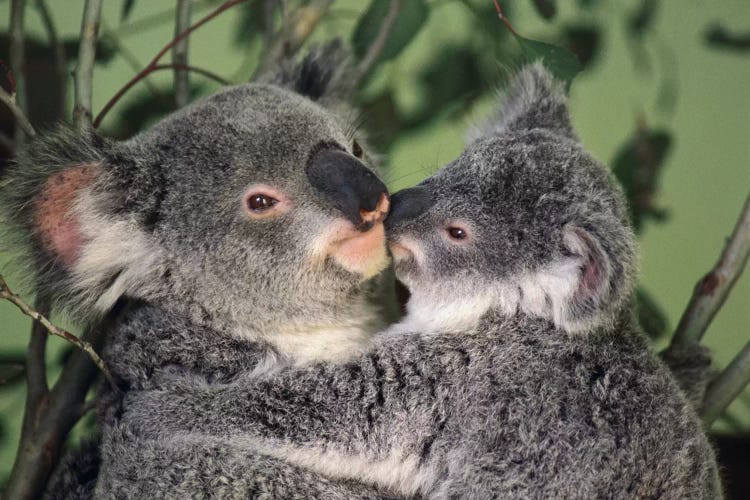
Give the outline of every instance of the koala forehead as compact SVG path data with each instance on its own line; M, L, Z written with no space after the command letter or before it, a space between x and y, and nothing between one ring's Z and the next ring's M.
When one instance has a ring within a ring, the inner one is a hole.
M344 141L343 126L334 114L305 98L287 90L269 85L248 84L230 88L208 97L169 117L129 142L144 150L160 152L165 156L180 157L184 163L191 158L209 157L218 163L245 158L260 166L269 163L305 154L320 141ZM212 165L200 165L203 172Z
M542 217L551 221L574 216L575 211L581 209L602 209L620 211L617 198L612 196L612 185L605 170L573 140L541 130L535 130L477 140L455 161L424 182L435 195L437 208L442 212L453 212L455 217L479 218L496 221L499 216L506 223L513 221L529 223L533 218Z

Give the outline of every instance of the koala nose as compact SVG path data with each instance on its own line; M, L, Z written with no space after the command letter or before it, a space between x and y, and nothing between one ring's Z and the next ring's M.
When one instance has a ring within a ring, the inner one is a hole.
M389 204L387 188L374 173L360 162L345 152L333 149L324 149L313 157L307 167L306 172L308 179L314 188L323 193L336 208L361 231L366 231L386 216Z
M420 186L400 190L391 197L390 210L389 214L386 220L386 227L393 227L399 223L415 219L427 211L432 206L433 202L432 196L430 192L427 188Z

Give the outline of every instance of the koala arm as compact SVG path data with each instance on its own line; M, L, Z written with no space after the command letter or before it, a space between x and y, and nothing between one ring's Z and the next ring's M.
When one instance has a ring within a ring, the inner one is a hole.
M370 499L393 498L373 487L361 483L331 480L308 470L296 467L279 459L254 453L208 437L192 440L159 440L139 439L116 430L105 443L102 449L103 461L94 492L94 498L251 498Z
M186 318L171 314L157 307L141 303L132 303L120 312L107 336L108 341L104 351L104 358L114 375L124 382L128 389L156 388L160 386L160 377L164 372L177 370L189 373L199 373L209 380L226 381L240 373L250 372L267 357L276 355L274 351L268 344L240 340L194 323Z
M207 434L228 439L250 438L260 442L282 442L291 446L341 451L346 455L356 455L369 460L386 460L395 453L401 457L421 454L425 446L440 432L440 422L447 420L448 400L454 396L449 371L466 370L465 353L456 342L455 346L413 335L378 343L372 350L358 359L344 365L322 364L300 369L288 369L263 380L239 380L229 384L203 384L184 379L167 390L141 391L127 395L123 420L130 424L137 435L168 439L176 435Z

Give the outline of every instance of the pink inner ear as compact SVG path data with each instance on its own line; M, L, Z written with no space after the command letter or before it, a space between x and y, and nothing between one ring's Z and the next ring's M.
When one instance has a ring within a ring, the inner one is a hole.
M46 182L34 204L33 216L35 225L43 246L49 253L61 261L64 266L72 267L80 251L82 244L79 221L71 212L78 191L92 181L96 172L96 164L84 164L72 167L51 176Z
M584 260L580 281L576 292L576 296L579 300L594 296L600 291L606 279L606 262L605 257L591 235L586 231L577 227L570 227L566 241L570 250L582 257Z

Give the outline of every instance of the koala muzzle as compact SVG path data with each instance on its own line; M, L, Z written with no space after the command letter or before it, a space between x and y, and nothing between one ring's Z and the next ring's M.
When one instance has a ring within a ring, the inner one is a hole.
M389 215L385 222L387 228L396 226L397 224L410 221L417 218L428 210L433 205L433 199L431 193L427 188L420 186L404 189L392 195Z
M328 200L360 231L367 231L374 225L383 220L387 213L389 204L387 188L373 172L355 158L345 152L334 149L323 149L312 157L306 169L306 174L312 186L325 195Z

